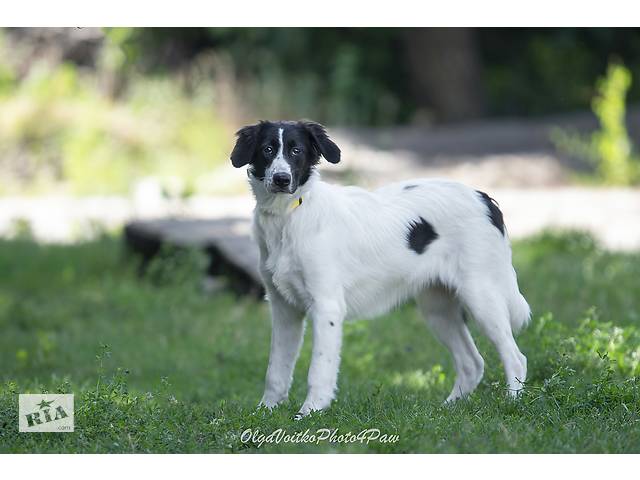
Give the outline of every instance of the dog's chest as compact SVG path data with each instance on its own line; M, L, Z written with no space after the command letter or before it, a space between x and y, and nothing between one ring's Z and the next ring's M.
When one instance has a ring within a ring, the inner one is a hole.
M303 282L302 260L295 237L292 233L291 225L277 217L271 218L267 217L260 219L261 232L267 253L264 263L267 269L271 273L273 283L280 293L292 304L303 306L307 304L308 296Z

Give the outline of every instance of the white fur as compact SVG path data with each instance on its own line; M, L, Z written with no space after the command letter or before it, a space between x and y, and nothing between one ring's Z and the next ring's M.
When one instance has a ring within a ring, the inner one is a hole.
M278 151L274 159L266 170L265 173L266 188L270 187L273 177L277 173L286 173L291 175L291 169L290 165L286 160L284 156L284 146L283 135L284 129L279 127L279 144Z
M438 339L451 351L457 375L454 387L447 400L454 400L473 391L482 378L484 363L463 320L463 308L467 309L497 349L504 366L509 389L515 395L521 388L526 376L526 359L518 349L513 336L529 320L529 306L519 291L508 239L490 222L486 205L475 190L454 182L435 179L396 183L372 192L357 188L326 184L316 172L294 195L269 193L263 183L252 177L250 181L257 201L254 218L254 234L260 248L260 269L271 306L273 326L270 357L262 405L271 408L287 398L294 367L302 341L305 315L311 319L313 330L312 358L308 376L308 395L298 415L328 407L335 396L339 366L343 323L345 319L377 316L411 298L415 299ZM434 227L438 236L421 255L408 248L409 224L421 216ZM301 196L303 203L295 209L291 205ZM408 184L417 185L408 191L402 188Z

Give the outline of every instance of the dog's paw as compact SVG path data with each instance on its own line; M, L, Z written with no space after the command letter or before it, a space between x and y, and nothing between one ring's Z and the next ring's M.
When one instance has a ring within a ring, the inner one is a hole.
M319 399L312 398L314 399L307 398L302 406L298 412L294 417L294 420L299 420L313 412L325 410L330 407L332 400L330 396L326 396Z
M250 416L262 416L269 415L271 414L273 409L261 404L258 404L254 410L254 411L250 413Z
M302 405L304 406L294 415L293 419L296 421L303 419L303 418L308 416L313 412L315 411L319 411L319 409L314 409L310 407Z
M294 416L294 420L300 420L305 417L309 415L311 412L319 410L318 408L314 408L313 404L309 402L305 402L300 409Z
M278 407L279 403L273 402L265 402L261 401L257 406L255 412L260 412L262 411L268 413L272 413L274 409Z
M275 397L265 395L260 401L257 407L258 410L263 409L270 411L277 407L286 401L286 397L282 397L274 398Z
M455 391L452 391L448 397L444 400L443 405L447 406L448 405L452 405L459 401L460 400L465 398L465 396L458 392L454 390Z

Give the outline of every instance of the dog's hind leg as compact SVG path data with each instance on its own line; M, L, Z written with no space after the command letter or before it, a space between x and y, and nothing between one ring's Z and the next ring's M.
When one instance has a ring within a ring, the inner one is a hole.
M485 280L484 282L473 282L472 286L467 288L461 288L459 294L482 331L490 340L496 348L504 367L509 394L516 397L520 392L526 379L527 367L526 357L521 353L514 339L510 320L507 300L495 286L495 282L491 283Z
M452 355L456 372L456 379L453 388L446 401L452 401L469 394L476 388L482 378L484 370L484 362L477 349L463 318L462 306L454 293L443 287L438 286L428 288L421 292L416 298L418 306L438 340L449 349Z

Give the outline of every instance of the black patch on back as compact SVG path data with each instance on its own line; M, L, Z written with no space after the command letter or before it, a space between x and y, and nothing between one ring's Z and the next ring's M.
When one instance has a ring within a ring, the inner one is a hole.
M424 218L420 217L418 221L412 221L409 226L409 231L407 239L409 248L419 254L423 253L429 244L438 238L438 235L431 224L427 222Z
M505 227L504 222L503 215L496 201L484 192L480 191L476 191L480 196L483 201L486 205L488 209L488 215L492 223L501 233L504 237L504 233Z
M413 189L417 187L417 185L411 184L410 185L406 185L403 187L403 191L404 189L405 191Z

